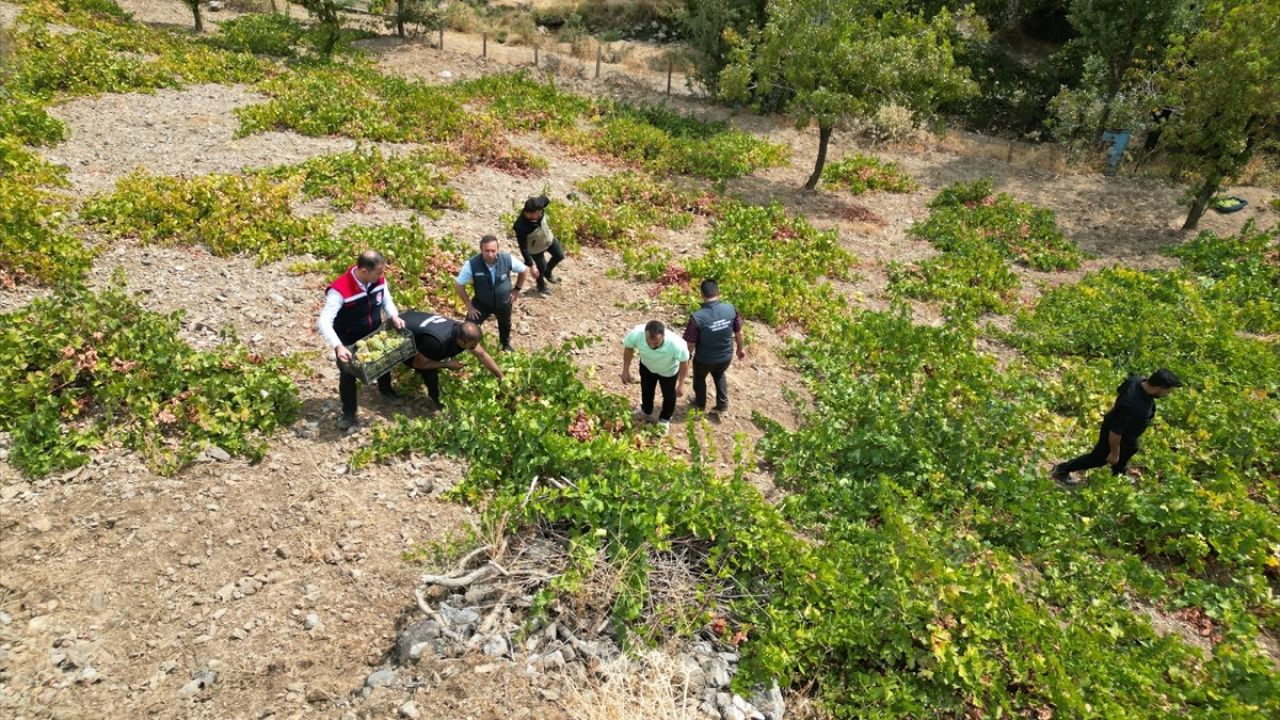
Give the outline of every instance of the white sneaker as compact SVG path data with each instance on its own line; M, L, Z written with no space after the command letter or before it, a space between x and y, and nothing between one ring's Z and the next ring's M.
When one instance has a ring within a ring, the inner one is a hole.
M633 410L633 420L646 423L651 423L655 422L654 416L650 414L645 414L641 409L637 408Z
M660 432L664 435L669 434L671 424L669 420L659 420L658 424Z

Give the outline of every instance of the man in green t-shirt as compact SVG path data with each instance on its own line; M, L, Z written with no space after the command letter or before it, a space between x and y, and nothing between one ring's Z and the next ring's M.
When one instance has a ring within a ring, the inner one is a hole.
M655 320L634 327L624 338L622 381L626 385L633 381L630 370L633 357L638 354L640 359L639 368L641 391L641 404L637 415L650 422L654 407L655 391L659 384L662 388L663 403L658 421L664 432L669 430L670 420L674 413L677 399L681 394L688 371L690 355L685 341L679 337L667 335L665 325L660 321Z

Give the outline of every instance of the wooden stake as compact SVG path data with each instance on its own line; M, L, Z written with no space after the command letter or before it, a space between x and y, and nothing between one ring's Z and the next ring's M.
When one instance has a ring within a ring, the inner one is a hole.
M673 73L674 59L669 57L668 62L667 83L666 90L666 94L671 95L672 75Z
M443 49L444 28L442 24L439 29L438 36L438 45L439 49Z
M487 58L487 31L482 34L482 57Z
M595 66L595 77L597 80L600 76L601 71L602 53L602 46L597 45L597 50Z
M535 44L534 49L534 63L535 67L539 65L539 46Z

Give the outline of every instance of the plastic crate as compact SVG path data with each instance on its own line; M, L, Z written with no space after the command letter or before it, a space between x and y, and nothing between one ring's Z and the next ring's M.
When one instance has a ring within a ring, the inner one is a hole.
M340 368L368 385L389 372L397 365L413 357L417 352L412 333L405 329L395 329L388 320L376 333L388 332L400 335L401 341L395 348L373 361L361 362L355 354L355 344L346 347L353 353L352 361L340 364Z

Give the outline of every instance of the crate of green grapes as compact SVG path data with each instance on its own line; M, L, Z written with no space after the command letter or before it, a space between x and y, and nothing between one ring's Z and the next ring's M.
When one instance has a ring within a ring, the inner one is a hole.
M353 353L353 360L343 365L342 369L367 384L390 372L395 366L413 357L417 353L412 333L407 330L397 330L389 322L385 322L379 330L367 337L346 348Z

